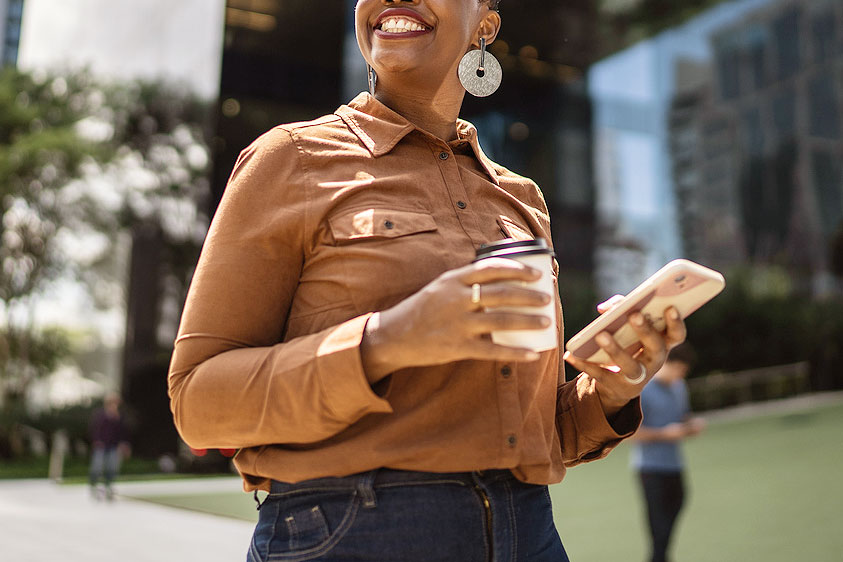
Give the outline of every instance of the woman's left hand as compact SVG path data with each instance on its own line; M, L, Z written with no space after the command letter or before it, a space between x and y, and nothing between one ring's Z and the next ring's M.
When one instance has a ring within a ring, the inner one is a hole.
M665 332L658 332L641 313L632 313L629 318L631 326L638 335L642 345L638 351L631 354L625 351L607 331L597 335L596 342L611 358L614 364L611 368L579 359L566 351L564 359L575 368L587 374L596 380L597 389L604 412L608 417L615 414L633 399L639 396L645 385L662 366L666 360L668 351L684 341L686 337L686 327L676 308L670 307L665 312ZM614 297L598 306L598 311L605 312L618 297Z

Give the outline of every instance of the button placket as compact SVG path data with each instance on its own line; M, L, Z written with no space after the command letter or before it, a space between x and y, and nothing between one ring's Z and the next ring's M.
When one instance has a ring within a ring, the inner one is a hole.
M519 437L518 432L522 425L523 419L519 397L517 373L517 364L500 362L495 364L495 374L497 381L498 405L501 417L501 431L499 435L502 458L516 462L519 449L518 445Z
M451 203L458 222L475 247L487 241L477 223L477 217L472 213L468 198L468 192L463 180L458 158L451 152L450 147L439 142L429 143L432 154L436 161L444 183L448 198Z

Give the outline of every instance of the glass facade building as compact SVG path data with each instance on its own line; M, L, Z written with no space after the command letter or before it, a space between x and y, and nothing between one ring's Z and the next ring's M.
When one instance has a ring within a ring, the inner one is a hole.
M0 0L0 24L3 26L0 29L0 65L13 65L17 63L24 0Z
M781 270L800 294L823 295L840 289L829 270L831 240L843 222L843 137L840 120L843 109L843 4L833 0L744 0L721 4L680 25L595 64L589 75L595 113L598 224L602 235L597 248L597 278L603 292L624 292L664 261L682 255L725 270L744 265Z

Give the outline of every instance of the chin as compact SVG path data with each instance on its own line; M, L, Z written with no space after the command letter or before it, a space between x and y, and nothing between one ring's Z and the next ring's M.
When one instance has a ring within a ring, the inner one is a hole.
M413 70L418 67L418 62L415 57L409 55L384 54L374 57L375 62L375 68L383 72L395 73L400 72L408 72Z

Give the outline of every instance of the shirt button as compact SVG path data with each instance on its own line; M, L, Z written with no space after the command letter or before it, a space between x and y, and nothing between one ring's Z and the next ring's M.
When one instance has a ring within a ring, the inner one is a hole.
M443 151L439 153L439 156L440 160L447 160L449 157L449 153L444 151Z
M457 207L460 209L466 209L467 205L464 201L458 201L457 203Z
M503 378L507 379L511 376L512 372L512 370L510 366L507 365L501 368L501 373L503 377Z
M388 229L392 229L394 228L394 224L392 221L386 220L384 223L385 228Z
M507 437L507 442L510 447L515 447L515 446L517 442L517 437L513 434L512 434Z

